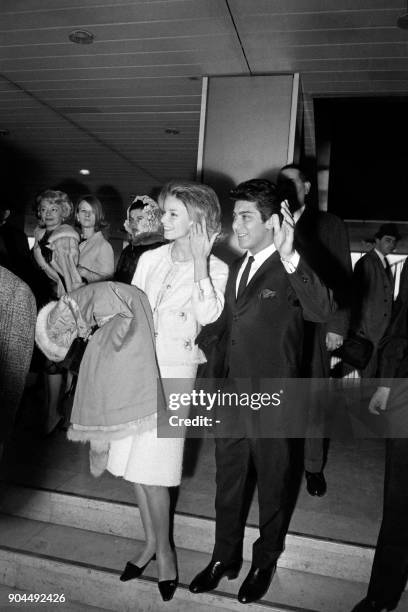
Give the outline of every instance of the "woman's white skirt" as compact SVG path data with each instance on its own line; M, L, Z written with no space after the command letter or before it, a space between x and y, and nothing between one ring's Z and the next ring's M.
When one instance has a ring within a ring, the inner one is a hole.
M111 441L107 468L113 475L122 477L131 482L149 485L164 486L178 486L181 480L184 438L180 437L168 438L157 438L157 426L152 429L134 434L122 439ZM190 393L194 386L197 364L192 366L162 367L160 369L164 384L166 388L166 379L183 379L182 392Z

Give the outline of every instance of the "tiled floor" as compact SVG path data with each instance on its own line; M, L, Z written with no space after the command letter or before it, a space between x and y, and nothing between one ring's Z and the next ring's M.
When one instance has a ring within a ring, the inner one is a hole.
M376 440L357 440L345 442L334 441L330 444L325 472L328 484L328 493L322 498L308 496L302 481L289 531L346 541L370 544L375 544L381 514L383 467L383 442ZM47 438L40 437L35 431L37 422L35 408L28 402L19 420L15 435L7 450L0 473L3 478L30 485L104 499L133 502L132 487L126 482L106 473L97 480L89 474L87 445L67 441L64 432L60 431ZM177 502L177 511L214 517L215 467L212 440L191 440L186 441L184 475ZM258 510L255 494L248 518L249 523L256 525Z

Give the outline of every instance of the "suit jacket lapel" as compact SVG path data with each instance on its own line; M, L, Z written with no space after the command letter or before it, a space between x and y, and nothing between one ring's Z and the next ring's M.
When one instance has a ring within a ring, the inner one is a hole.
M249 281L245 289L237 303L244 303L251 294L251 292L258 282L266 272L278 262L281 260L279 254L276 250L272 255L267 258L260 267L255 273ZM243 259L240 259L238 267L234 275L234 298L236 294L236 283L237 275L241 265L242 265Z

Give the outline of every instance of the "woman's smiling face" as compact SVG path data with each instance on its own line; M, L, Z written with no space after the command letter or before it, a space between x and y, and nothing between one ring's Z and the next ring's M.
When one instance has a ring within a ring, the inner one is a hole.
M169 240L174 240L188 236L193 223L190 217L186 207L183 202L176 197L169 194L165 199L163 205L164 213L161 220L164 228L164 237Z

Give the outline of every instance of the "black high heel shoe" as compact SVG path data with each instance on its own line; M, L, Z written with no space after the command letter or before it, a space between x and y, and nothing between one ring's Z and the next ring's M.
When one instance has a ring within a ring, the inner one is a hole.
M129 561L126 565L124 570L120 577L120 581L125 582L136 578L140 576L144 571L148 565L151 561L156 559L155 553L144 565L140 567L136 565Z
M165 601L170 601L173 597L176 590L178 586L179 580L178 574L177 572L175 579L169 580L158 581L158 585L159 591L164 602Z

